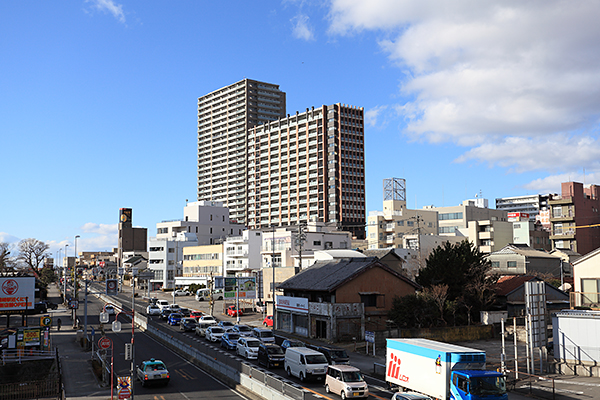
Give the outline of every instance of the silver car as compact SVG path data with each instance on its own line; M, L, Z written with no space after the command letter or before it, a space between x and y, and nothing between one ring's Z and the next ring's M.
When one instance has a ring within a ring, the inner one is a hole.
M222 327L213 325L213 326L208 327L205 332L205 337L207 341L215 342L220 341L225 331Z
M258 354L258 350L261 342L257 339L252 337L240 337L238 340L236 350L236 354L240 356L244 357L248 359L257 359Z

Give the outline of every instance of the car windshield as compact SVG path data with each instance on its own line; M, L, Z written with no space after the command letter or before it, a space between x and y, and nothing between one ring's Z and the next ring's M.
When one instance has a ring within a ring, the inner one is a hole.
M234 325L232 322L228 321L224 321L220 323L222 324L220 325L229 327L231 326L235 326Z
M184 321L184 323L189 324L196 324L196 321L192 318L185 318Z
M151 309L158 309L159 307L155 305L149 305L148 308Z
M234 340L238 340L240 336L237 334L231 333L227 335L228 339L233 341Z
M171 309L180 308L178 304L171 304L170 307Z
M504 377L473 377L470 381L470 393L476 395L484 396L485 395L502 395L506 393L506 388L505 381Z
M248 347L259 347L260 343L260 341L256 340L248 340L247 343Z
M269 354L284 354L284 352L282 348L278 346L268 346L267 349Z
M305 347L304 343L295 341L292 341L288 342L288 347Z
M218 327L212 327L211 329L212 333L224 333L224 330L222 328Z
M247 326L243 325L238 325L237 328L240 332L250 332L251 330L251 328Z
M203 321L214 321L214 318L211 316L206 316L202 317Z
M157 363L152 363L146 364L145 369L145 371L151 371L166 370L166 366L161 362L155 362Z
M348 358L349 358L345 350L341 349L342 350L332 350L331 352L331 356L333 359Z
M358 371L346 371L342 372L342 378L344 382L360 382L364 381L362 374Z
M327 360L324 355L320 354L318 355L306 355L306 360L307 364L326 364L328 363Z
M178 313L172 313L171 312L170 317L174 319L178 318L182 318L182 315Z
M270 331L263 331L261 332L260 333L260 337L265 338L274 337L273 333Z

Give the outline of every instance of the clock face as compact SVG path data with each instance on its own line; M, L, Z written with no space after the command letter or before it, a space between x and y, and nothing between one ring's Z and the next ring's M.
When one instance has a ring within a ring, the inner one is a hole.
M121 214L121 222L126 222L127 220L127 215L123 214Z

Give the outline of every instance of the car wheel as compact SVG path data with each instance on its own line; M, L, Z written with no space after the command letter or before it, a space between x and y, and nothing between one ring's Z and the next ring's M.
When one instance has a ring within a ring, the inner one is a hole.
M340 394L342 400L346 400L346 395L344 390L342 390Z
M326 393L330 393L330 389L328 385L326 383L325 388Z
M292 376L291 371L292 370L288 367L286 372L287 372L288 377L291 377Z
M301 382L305 382L305 379L304 374L305 373L301 372L300 371L299 378Z

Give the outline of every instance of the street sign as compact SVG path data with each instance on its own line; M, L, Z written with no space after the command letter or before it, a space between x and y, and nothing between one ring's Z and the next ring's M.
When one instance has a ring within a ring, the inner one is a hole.
M371 331L365 331L365 341L369 343L374 343L375 341L375 333Z
M127 399L131 397L131 392L129 388L119 388L118 397L118 399Z
M106 282L106 294L112 296L116 296L118 293L118 283L116 279L107 279Z
M121 399L126 399L130 398L131 394L130 385L131 380L129 376L125 376L127 377L118 377L118 398Z
M131 360L132 358L132 349L133 347L131 343L125 343L125 360Z
M110 338L103 336L105 337L100 338L98 342L98 344L99 348L103 349L107 349L111 347L112 343Z
M46 327L51 326L52 324L52 318L48 316L42 316L44 317L40 317L40 325Z

